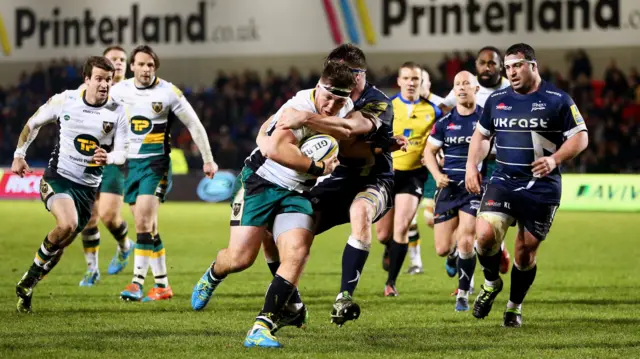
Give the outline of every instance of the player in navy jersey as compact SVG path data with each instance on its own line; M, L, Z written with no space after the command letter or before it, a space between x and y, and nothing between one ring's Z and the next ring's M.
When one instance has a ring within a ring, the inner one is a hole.
M438 255L444 257L450 254L457 241L458 256L457 257L458 287L455 310L460 311L469 311L468 298L476 263L473 247L477 211L480 205L480 194L469 193L465 187L465 170L469 146L474 131L482 113L482 108L476 104L475 96L479 89L477 80L470 72L462 71L454 77L454 92L457 100L456 105L449 114L437 121L433 128L423 155L424 161L435 180L438 188L435 195L434 230L435 247ZM442 148L444 153L444 165L441 172L436 156Z
M472 138L466 169L465 183L470 193L481 193L481 178L477 166L487 153L491 136L495 135L497 168L490 179L483 197L476 225L476 250L485 278L485 282L474 304L473 315L477 318L483 318L488 315L496 297L504 286L498 270L500 260L500 245L508 228L518 223L515 247L514 263L511 274L510 298L504 316L504 327L520 327L522 323L521 305L536 275L536 255L538 247L548 234L561 198L561 178L559 166L565 161L574 158L588 146L587 127L577 107L569 95L541 79L533 47L520 43L512 46L506 51L505 68L512 87L493 93L487 101L480 121Z

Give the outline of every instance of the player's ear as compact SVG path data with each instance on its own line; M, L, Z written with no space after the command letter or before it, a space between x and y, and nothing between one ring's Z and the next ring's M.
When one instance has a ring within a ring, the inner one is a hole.
M479 87L480 89L479 85L475 85L475 93L476 95L479 91Z
M398 75L397 80L397 84L399 88L400 86L400 78Z

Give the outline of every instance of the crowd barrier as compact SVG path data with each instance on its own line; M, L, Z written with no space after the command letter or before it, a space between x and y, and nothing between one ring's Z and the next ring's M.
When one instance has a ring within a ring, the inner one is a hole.
M630 174L564 174L562 178L563 193L560 210L587 211L636 212L640 211L640 175ZM168 197L169 201L194 201L215 202L230 201L232 194L237 172L228 170L221 170L211 179L203 178L201 173L196 174L192 173L174 175L172 187ZM0 199L38 199L40 180L45 169L37 169L22 178L12 173L9 168L0 168Z

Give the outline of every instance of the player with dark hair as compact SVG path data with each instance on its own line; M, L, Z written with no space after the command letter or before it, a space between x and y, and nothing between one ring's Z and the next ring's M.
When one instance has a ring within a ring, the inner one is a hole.
M248 347L280 347L278 340L272 335L283 323L286 305L297 290L297 286L312 243L314 222L312 205L307 195L319 176L330 174L338 163L335 155L323 161L315 162L301 152L299 148L303 141L319 132L305 126L292 130L279 128L277 124L288 108L312 112L337 122L352 110L354 104L348 97L356 82L345 64L332 63L325 66L320 80L315 88L301 91L283 105L280 109L267 123L265 136L257 139L259 145L246 160L232 201L231 230L228 247L220 251L211 266L194 287L191 302L193 310L201 310L205 308L217 287L228 274L241 271L251 266L256 258L269 228L274 232L273 237L282 260L266 293L264 306L243 343Z
M109 96L114 70L112 63L106 57L93 57L87 60L83 69L85 88L65 91L50 98L28 121L20 135L12 166L12 172L21 176L31 171L25 160L28 147L36 138L40 127L50 123L57 123L59 130L59 137L40 185L41 198L46 208L56 218L56 226L45 238L36 254L32 265L15 287L18 298L17 311L27 313L31 312L32 295L36 285L59 261L65 248L72 243L78 233L82 231L91 216L93 203L102 178L103 166L107 164L119 165L125 163L128 144L128 129L129 119L124 106L113 101Z
M504 286L500 274L500 246L509 227L517 225L514 262L511 274L511 285L509 301L504 316L504 327L520 327L522 323L522 303L535 278L537 269L536 258L538 247L548 234L561 199L561 182L560 165L581 153L588 145L587 127L576 105L569 95L541 79L534 49L526 44L520 43L512 46L506 51L505 68L511 84L510 88L495 92L487 99L482 116L472 137L466 169L465 183L469 192L479 194L481 190L481 178L477 166L485 157L491 137L495 136L497 168L490 179L483 197L476 224L476 251L486 279L474 304L473 315L477 318L485 318L489 313L495 299Z
M354 302L352 297L360 278L371 247L372 231L372 224L378 221L393 205L393 177L391 151L406 149L406 139L401 136L393 136L393 107L389 98L366 80L367 62L362 50L351 44L344 44L337 47L327 56L325 63L336 62L344 63L350 68L356 79L356 86L350 95L354 103L354 111L348 116L353 127L352 136L340 142L339 165L331 175L321 180L310 192L316 215L316 235L338 225L346 223L351 223L351 232L342 255L342 273L340 291L334 303L331 315L333 323L342 326L346 321L358 319L360 312L360 306ZM303 125L316 129L323 129L332 135L332 129L339 130L338 126L329 120L303 113L283 119L278 125L287 128L296 128ZM277 261L270 268L277 268Z
M131 282L120 295L123 300L134 301L145 301L165 300L173 297L173 292L168 281L165 249L159 234L158 223L158 213L160 204L164 202L171 187L170 130L176 118L185 125L202 156L204 175L212 179L218 167L213 158L206 131L196 113L181 91L171 83L157 77L156 72L160 64L158 57L151 47L142 44L133 50L130 61L130 68L134 74L133 78L121 82L113 88L112 96L118 101L126 104L131 118L129 135L131 144L125 169L124 201L130 205L136 223L136 241L134 255L134 274ZM154 276L155 284L143 299L143 285L149 266Z

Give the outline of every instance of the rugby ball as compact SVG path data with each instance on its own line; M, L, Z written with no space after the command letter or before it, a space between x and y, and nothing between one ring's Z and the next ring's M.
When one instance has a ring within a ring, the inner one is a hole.
M339 148L337 140L331 136L324 134L320 134L309 137L305 140L300 147L303 154L310 158L314 161L321 161L325 160L329 158L333 155L337 153Z

